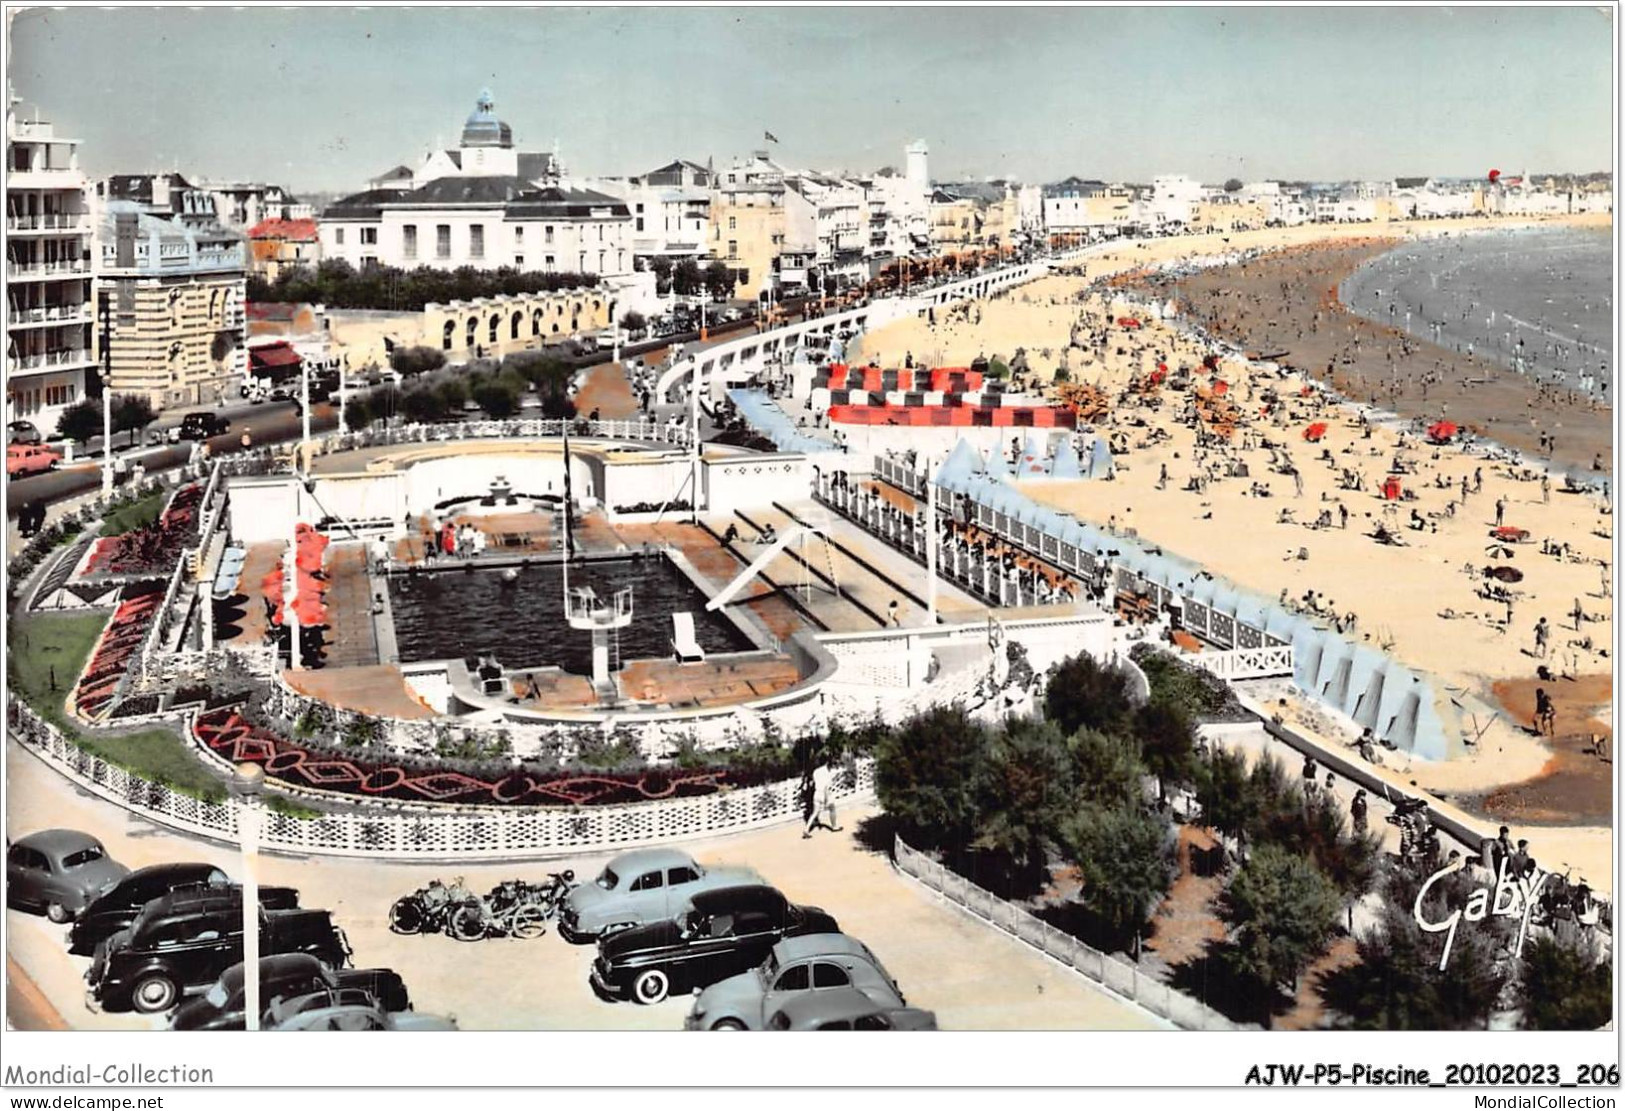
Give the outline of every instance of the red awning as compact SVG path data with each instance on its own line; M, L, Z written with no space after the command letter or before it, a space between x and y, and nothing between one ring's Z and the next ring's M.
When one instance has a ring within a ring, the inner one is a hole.
M264 368L299 367L301 363L300 357L290 344L282 342L250 348L251 367L255 369Z

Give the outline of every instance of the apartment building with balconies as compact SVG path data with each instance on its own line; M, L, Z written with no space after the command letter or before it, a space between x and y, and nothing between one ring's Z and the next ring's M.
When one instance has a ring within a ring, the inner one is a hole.
M78 140L56 135L52 124L39 118L37 111L25 116L14 96L7 109L6 240L5 284L7 301L6 420L29 420L47 435L52 433L63 410L86 397L96 360L93 279L90 252L91 220L85 179L78 166Z

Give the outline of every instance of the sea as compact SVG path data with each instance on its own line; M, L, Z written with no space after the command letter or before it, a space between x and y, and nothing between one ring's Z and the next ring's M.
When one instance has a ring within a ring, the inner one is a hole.
M1407 243L1368 262L1343 282L1339 294L1345 305L1367 318L1452 349L1496 362L1508 369L1611 402L1613 373L1613 248L1611 227L1541 227L1444 235Z

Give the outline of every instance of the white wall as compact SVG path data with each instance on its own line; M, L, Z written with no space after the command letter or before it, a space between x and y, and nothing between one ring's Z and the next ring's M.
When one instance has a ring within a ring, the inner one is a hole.
M811 473L806 455L750 455L738 459L702 460L702 482L706 497L705 504L708 513L729 512L736 508L763 507L773 502L805 498L811 490Z

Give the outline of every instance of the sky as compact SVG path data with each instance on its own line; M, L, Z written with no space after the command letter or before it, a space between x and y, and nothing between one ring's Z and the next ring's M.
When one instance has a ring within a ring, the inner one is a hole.
M1594 7L1440 8L1000 8L765 7L12 9L8 72L16 95L64 134L81 139L80 165L93 175L177 168L195 178L271 181L302 190L351 191L394 164L414 164L435 144L452 147L481 87L489 87L521 150L560 150L568 172L580 176L640 174L679 157L721 166L764 146L790 167L858 171L901 165L906 143L927 140L932 178L1055 181L1070 175L1142 183L1161 173L1184 173L1206 182L1484 175L1489 169L1584 172L1612 168L1612 13Z

